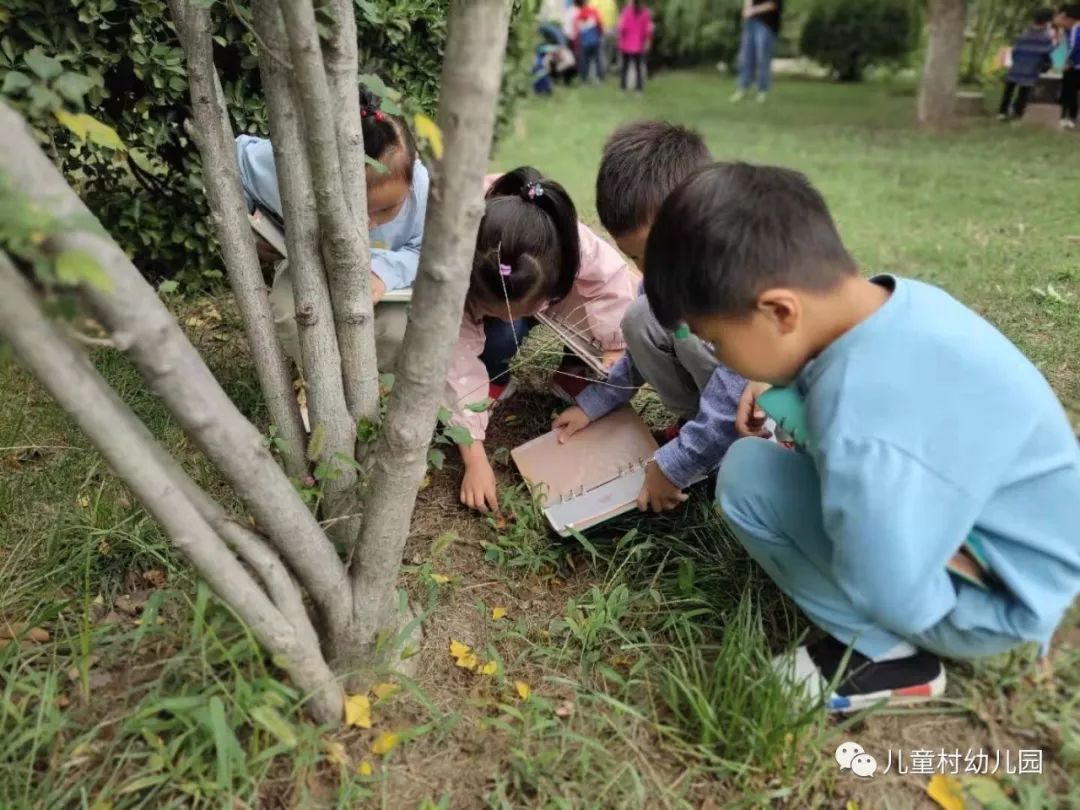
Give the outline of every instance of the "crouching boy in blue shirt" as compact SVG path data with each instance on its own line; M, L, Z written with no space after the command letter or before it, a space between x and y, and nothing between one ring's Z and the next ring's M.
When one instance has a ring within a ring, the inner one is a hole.
M757 438L740 439L730 448L720 472L718 503L746 550L827 636L784 660L785 671L833 710L855 710L883 700L898 703L934 698L944 691L945 673L939 657L970 658L997 654L1029 641L1044 647L1080 588L1080 450L1058 399L1036 368L994 327L941 290L917 281L889 276L865 279L843 245L822 197L801 174L786 169L716 163L697 172L666 198L647 244L645 287L653 311L663 324L686 321L697 335L713 344L719 361L745 377L784 386L802 412L798 452Z

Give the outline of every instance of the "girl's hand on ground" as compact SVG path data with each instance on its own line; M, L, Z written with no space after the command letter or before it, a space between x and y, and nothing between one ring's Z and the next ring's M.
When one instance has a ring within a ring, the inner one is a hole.
M559 444L563 443L576 433L588 426L592 421L579 406L573 406L557 416L553 423L553 428L559 432L558 438Z
M604 350L601 357L601 364L605 369L609 369L622 358L625 353L625 350Z
M646 465L645 482L638 496L637 505L639 510L644 511L650 510L657 513L673 509L686 501L689 496L676 487L664 474L656 462L651 462Z
M498 512L497 490L495 474L489 463L485 460L484 464L476 463L466 468L461 487L460 496L461 502L470 508L483 512Z
M772 386L766 383L748 381L740 397L736 412L735 426L739 435L744 437L753 436L767 438L772 434L763 427L767 416L757 403L757 397Z

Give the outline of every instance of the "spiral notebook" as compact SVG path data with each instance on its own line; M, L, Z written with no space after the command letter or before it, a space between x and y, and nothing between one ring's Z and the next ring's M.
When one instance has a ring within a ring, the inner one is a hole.
M560 445L557 431L551 431L512 450L511 456L530 489L543 505L545 517L560 536L567 537L575 531L582 531L636 508L636 501L644 482L645 466L659 448L648 427L630 406L624 406L592 424Z
M282 226L275 216L260 207L256 207L256 212L249 214L249 221L253 230L261 237L283 258L287 258L286 242ZM412 297L412 288L394 290L387 290L380 301L386 302L409 303Z

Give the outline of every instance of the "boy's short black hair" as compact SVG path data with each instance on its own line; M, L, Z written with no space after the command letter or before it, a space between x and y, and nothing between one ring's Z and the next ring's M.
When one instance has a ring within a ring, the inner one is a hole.
M661 121L643 121L624 125L614 132L605 145L596 184L596 201L599 218L605 229L616 238L628 234L649 223L655 216L661 204L670 192L696 169L711 162L712 157L700 134L693 129Z
M844 246L823 198L803 174L784 168L736 163L716 163L697 171L666 198L651 229L646 251L645 286L650 306L660 322L670 327L691 316L734 315L752 312L759 294L770 287L787 286L813 291L828 291L843 278L857 273L857 265Z
M1049 8L1040 8L1033 12L1032 18L1034 25L1046 25L1052 22L1054 15L1053 9Z

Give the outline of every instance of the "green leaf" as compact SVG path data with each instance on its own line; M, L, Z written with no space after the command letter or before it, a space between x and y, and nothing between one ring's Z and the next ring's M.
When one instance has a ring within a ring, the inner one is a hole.
M223 703L220 697L215 696L210 699L209 706L209 723L213 736L216 753L216 781L219 786L228 786L231 782L231 760L233 755L239 748L239 744L236 739L228 724Z
M53 89L70 102L77 104L81 104L86 93L96 84L94 80L86 76L71 72L63 72L53 84Z
M396 381L396 376L392 373L385 373L380 375L379 380L380 384L388 391L392 391Z
M75 136L84 141L90 141L105 147L118 150L124 150L125 146L115 130L89 115L83 113L73 114L61 109L56 109L54 114L58 121L72 132Z
M377 173L382 174L388 173L388 168L382 163L376 159L365 154L365 164L375 169Z
M47 87L41 84L33 84L28 91L28 95L33 109L38 112L49 110L56 110L61 107L63 102L59 95Z
M437 417L438 423L444 426L448 426L452 417L452 412L448 409L444 407L439 409Z
M427 462L429 466L437 470L442 470L445 462L445 454L443 451L436 448L432 448L428 450L427 458Z
M135 793L161 784L170 778L169 773L160 773L139 777L129 782L117 792L121 795Z
M45 54L41 47L35 47L26 53L23 58L27 67L41 79L47 81L58 77L63 69L62 64L57 60Z
M482 413L487 411L494 404L494 400L487 398L485 400L476 403L472 403L466 406L466 410L476 413Z
M358 77L359 83L381 98L384 102L388 99L392 99L397 97L397 93L388 86L384 82L378 75L369 73L367 74L360 74Z
M0 90L4 95L11 96L31 86L32 82L26 75L18 71L12 70L5 75L3 84Z
M321 458L324 448L325 450L326 434L324 425L321 422L314 427L307 449L307 456L308 460L314 462Z
M93 257L83 251L69 250L62 253L57 257L55 270L57 279L60 283L73 286L77 286L84 283L102 292L111 292L113 285L112 280L105 272Z
M159 293L168 294L175 293L179 287L179 283L175 280L169 280L162 281L158 288Z
M270 706L262 705L251 710L252 719L260 726L266 730L288 749L295 748L299 742L290 724L277 710Z
M467 428L457 425L453 425L446 428L445 433L448 438L456 445L469 446L473 443L473 439Z

